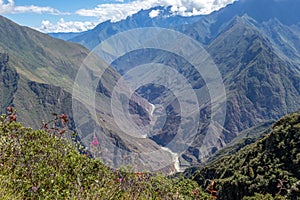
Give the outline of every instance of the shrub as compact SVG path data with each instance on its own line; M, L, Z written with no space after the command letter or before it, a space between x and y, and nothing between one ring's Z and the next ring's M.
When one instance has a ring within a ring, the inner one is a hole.
M34 130L30 128L23 127L21 123L16 122L15 118L10 117L16 113L10 109L8 115L2 115L0 121L0 199L210 199L209 195L203 193L200 187L195 182L181 178L168 178L162 175L142 172L136 173L128 169L124 169L114 170L107 167L98 159L89 158L85 154L81 154L71 142L62 136L66 132L64 127L61 129L56 126L49 131L48 123L43 123L42 130ZM54 124L60 119L66 121L65 115L55 115Z

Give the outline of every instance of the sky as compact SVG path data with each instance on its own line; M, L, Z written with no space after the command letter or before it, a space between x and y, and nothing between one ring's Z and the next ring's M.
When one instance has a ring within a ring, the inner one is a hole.
M148 9L157 6L172 6L172 11L176 14L184 16L189 16L203 14L208 14L225 6L236 0L0 0L0 15L2 15L21 25L30 27L45 33L54 32L82 32L93 28L98 24L105 21L110 20L114 22L119 21L137 12L142 9ZM152 12L150 17L154 17L159 13Z

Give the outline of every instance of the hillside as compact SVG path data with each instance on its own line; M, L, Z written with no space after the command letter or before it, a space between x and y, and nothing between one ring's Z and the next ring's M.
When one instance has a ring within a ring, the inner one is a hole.
M166 156L168 162L159 167L159 169L166 167L166 173L174 171L170 153L160 150L160 146L151 140L147 139L136 138L124 133L115 120L113 114L117 115L122 110L116 110L112 114L111 97L114 88L120 76L115 70L106 64L93 54L87 49L80 45L53 38L49 36L26 27L23 27L1 16L0 21L0 67L1 73L0 77L1 89L1 110L4 112L7 106L13 106L19 110L18 118L25 126L29 126L35 128L40 128L42 119L46 121L52 117L50 113L64 113L70 116L71 123L69 128L77 131L85 145L89 146L93 139L95 133L102 142L101 148L107 152L102 158L112 166L118 167L124 164L124 156L128 156L133 152L141 152L159 150L161 151L161 156ZM145 100L138 96L134 95L131 97L122 97L124 101L130 100L130 117L136 124L145 124L149 123L149 110L150 104ZM140 159L144 162L152 159L148 157ZM148 166L149 170L153 171L155 170ZM103 76L99 75L103 72Z
M80 154L76 148L79 144L74 139L75 135L68 131L63 133L64 127L56 126L58 129L35 130L25 127L20 123L15 122L15 113L12 108L7 108L7 115L1 115L0 128L0 199L31 199L36 198L51 199L55 198L60 199L109 199L216 199L273 199L271 195L276 196L274 199L297 199L300 194L300 179L299 175L300 163L299 155L300 117L300 112L294 113L284 117L275 123L269 133L264 137L253 143L246 146L233 155L221 157L209 165L197 169L193 168L186 170L185 175L190 179L184 179L180 173L168 178L157 173L141 172L133 172L131 168L112 169L106 166L98 159L89 158L86 153ZM57 117L68 121L64 114Z
M216 189L221 199L241 199L246 196L252 196L256 193L279 195L283 196L287 199L297 199L300 194L300 156L300 112L296 112L282 118L273 125L269 133L264 137L253 143L246 146L233 155L225 156L206 166L199 169L190 176L200 184L205 187L207 180L214 180ZM187 175L196 169L186 171Z
M65 98L72 92L73 82L76 76L77 71L83 60L90 52L80 45L68 43L54 39L46 35L33 30L26 27L22 27L1 16L0 19L0 52L8 58L5 61L5 67L11 71L15 72L14 76L18 78L14 83L15 89L3 94L14 97L0 106L3 112L7 106L14 105L21 110L19 118L27 125L37 128L40 123L40 120L36 111L39 110L39 114L42 119L47 117L46 112L57 112L61 111L71 115L71 105L64 104L58 97ZM50 90L55 88L61 91L55 97L51 97L51 91L47 95L46 87ZM1 74L1 76L13 79L13 76L7 77L7 74ZM44 103L40 98L49 100ZM43 92L38 91L44 88ZM33 83L36 85L32 88ZM29 116L29 111L31 112Z
M71 133L58 131L49 133L44 130L35 130L22 126L20 123L14 122L10 116L16 115L8 108L8 115L1 115L0 124L0 199L104 199L183 199L192 199L199 198L209 200L211 196L203 192L196 182L180 178L167 178L159 174L154 174L147 172L140 172L136 173L129 168L125 168L116 170L105 166L100 160L88 158L87 156L79 153L76 148L77 143L71 143ZM61 134L67 134L63 138Z

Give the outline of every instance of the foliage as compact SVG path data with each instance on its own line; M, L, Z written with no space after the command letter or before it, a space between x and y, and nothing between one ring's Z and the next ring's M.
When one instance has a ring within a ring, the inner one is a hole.
M250 197L244 197L243 200L279 200L283 199L281 200L286 199L280 196L271 197L273 196L269 194L264 195L262 194L255 193L254 196Z
M57 125L49 129L49 122L43 124L43 130L35 130L25 127L11 119L11 114L15 112L11 110L10 114L1 116L0 125L0 199L210 199L208 194L203 193L196 182L179 177L171 179L159 174L155 174L143 172L135 173L129 169L122 169L114 170L104 166L100 160L88 158L86 155L80 154L74 146L64 137L60 135L65 134L65 128L60 129ZM55 120L61 119L66 123L67 119L65 115L56 115Z
M300 111L282 118L274 124L270 132L263 138L243 148L234 155L225 156L208 165L201 168L193 174L192 178L206 189L208 180L214 180L220 198L225 200L228 199L241 199L246 196L255 196L259 199L271 199L276 196L275 200L282 196L288 199L294 199L300 196Z

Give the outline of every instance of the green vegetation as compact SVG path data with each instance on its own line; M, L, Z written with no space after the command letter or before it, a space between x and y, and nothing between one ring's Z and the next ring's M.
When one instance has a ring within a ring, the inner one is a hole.
M236 153L228 156L224 156L201 168L191 175L189 179L184 179L183 176L166 177L160 174L141 172L136 173L129 168L115 170L106 166L98 159L91 159L86 151L80 154L75 143L70 142L66 130L67 116L54 114L54 120L43 122L43 130L35 130L27 128L16 122L15 110L8 106L7 114L0 117L0 199L127 199L210 199L214 198L227 199L263 199L269 200L278 199L295 199L300 196L300 112L294 113L283 118L275 123L269 133L259 140L244 147ZM52 122L56 126L49 126ZM189 169L185 174L191 173Z
M147 173L135 173L128 169L124 169L114 170L104 166L100 160L87 158L87 156L79 153L76 148L63 136L67 133L64 128L49 128L47 123L43 124L45 130L34 130L30 128L23 127L21 123L15 122L16 116L9 106L8 115L2 115L0 122L0 199L210 199L209 195L203 192L196 182L182 178L168 178L162 175ZM66 115L56 115L55 120L62 120L66 122Z
M225 156L206 166L195 172L192 176L197 182L205 188L209 180L214 180L220 198L225 200L228 199L252 199L258 197L254 199L278 199L282 198L289 199L297 199L300 195L300 111L282 118L274 124L270 132L263 138L243 148L235 154L229 156ZM255 196L252 198L247 198L244 196Z
M263 138L270 130L274 122L275 121L268 121L270 122L266 122L259 125L246 130L240 133L234 140L218 151L210 158L208 160L206 163L211 163L225 156L229 156L234 154L244 147L252 143L253 143L259 139Z

